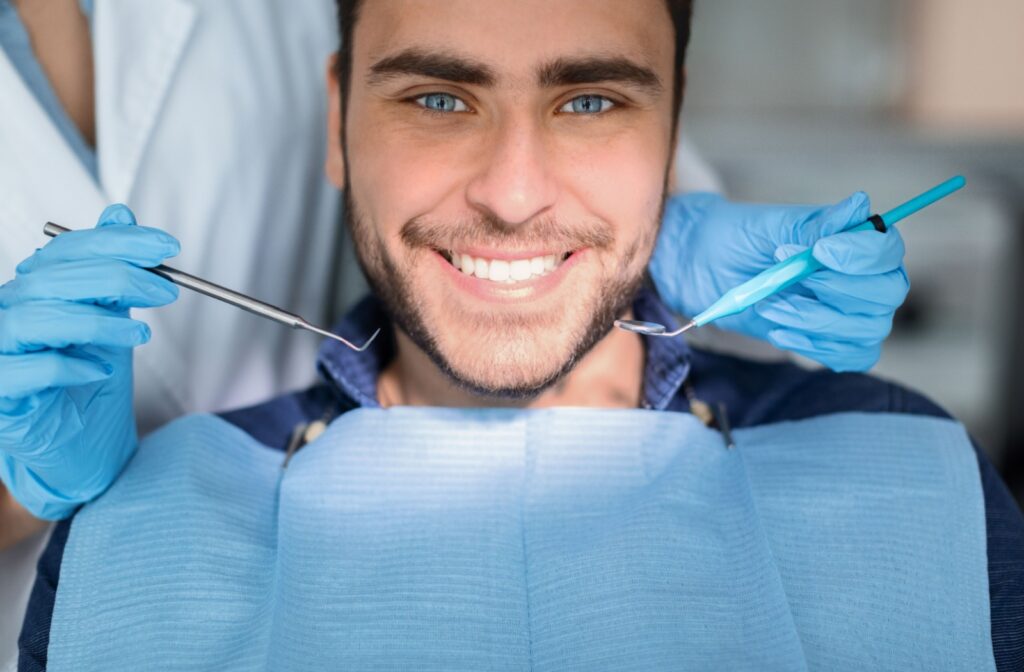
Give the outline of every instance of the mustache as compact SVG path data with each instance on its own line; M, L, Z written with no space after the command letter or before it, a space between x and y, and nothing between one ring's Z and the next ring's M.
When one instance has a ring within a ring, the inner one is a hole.
M532 248L539 247L569 251L585 248L610 248L614 242L614 230L610 224L600 221L582 223L571 227L561 223L553 217L540 217L524 224L509 224L493 216L482 213L458 222L429 222L423 217L416 217L405 223L400 230L400 237L405 244L411 247L428 247L439 250L461 249L472 246L504 246L516 248Z

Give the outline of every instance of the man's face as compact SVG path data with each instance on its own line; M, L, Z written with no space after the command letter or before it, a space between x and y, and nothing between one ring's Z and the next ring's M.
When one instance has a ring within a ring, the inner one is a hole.
M328 173L346 192L346 212L364 271L400 327L445 371L464 387L489 397L532 397L554 382L610 330L612 321L626 309L640 283L656 237L671 151L674 30L664 0L365 0L354 33L350 85L342 146L332 137Z

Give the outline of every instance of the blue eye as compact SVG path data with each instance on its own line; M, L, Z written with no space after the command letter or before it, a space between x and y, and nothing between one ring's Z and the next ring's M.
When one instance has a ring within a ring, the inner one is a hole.
M580 114L595 114L605 112L616 104L608 98L603 96L589 94L585 94L574 98L563 106L559 111Z
M445 93L432 93L416 98L415 102L427 110L434 112L446 113L451 112L463 112L469 110L464 102L455 96Z

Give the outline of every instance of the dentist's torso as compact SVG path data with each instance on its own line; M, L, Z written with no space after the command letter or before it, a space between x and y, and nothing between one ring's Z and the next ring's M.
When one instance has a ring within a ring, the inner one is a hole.
M0 53L0 278L11 278L16 264L46 242L40 228L48 220L73 228L91 227L105 204L125 201L135 212L141 224L165 229L181 240L182 252L173 265L286 308L318 322L326 319L339 198L322 174L326 122L323 79L326 56L337 47L333 1L284 3L268 0L96 0L92 20L99 184L91 177L5 55ZM184 291L176 305L138 315L152 326L153 340L136 352L136 409L144 432L182 413L244 405L308 382L317 339Z

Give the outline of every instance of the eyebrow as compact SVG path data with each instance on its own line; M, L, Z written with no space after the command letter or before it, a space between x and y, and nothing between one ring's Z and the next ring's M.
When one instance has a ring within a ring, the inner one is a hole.
M607 82L616 82L629 85L655 93L662 92L662 82L653 70L623 57L610 57L595 56L582 58L560 58L543 66L539 71L538 79L541 86L550 87Z
M498 78L493 69L478 61L447 52L432 52L411 48L379 60L372 66L366 82L371 85L376 85L401 76L421 76L458 83L489 87L494 86ZM663 88L661 80L652 69L620 56L589 56L578 58L560 58L543 65L538 69L537 78L539 85L546 88L603 82L617 82L655 93L661 92Z
M445 52L428 52L417 49L408 49L392 56L385 57L373 65L367 78L368 84L373 85L382 83L395 77L406 75L417 75L459 83L488 87L493 86L497 79L494 73L487 65Z

